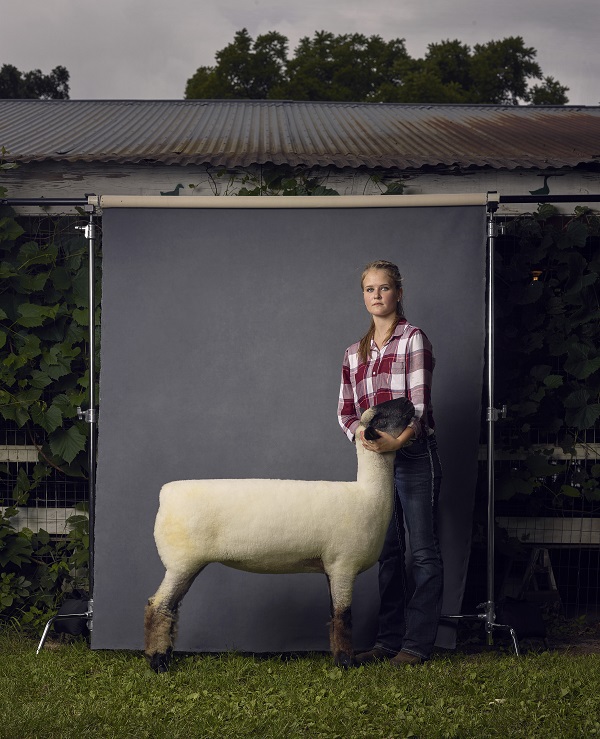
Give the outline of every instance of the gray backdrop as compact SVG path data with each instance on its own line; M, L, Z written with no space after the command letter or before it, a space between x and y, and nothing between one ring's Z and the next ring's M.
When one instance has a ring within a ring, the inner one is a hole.
M354 479L356 467L355 452L337 424L336 409L344 348L362 336L369 324L359 284L363 264L380 257L398 263L405 279L405 308L409 321L423 328L433 343L437 361L433 398L444 477L441 505L441 535L445 569L445 613L459 613L468 559L477 459L485 335L485 207L314 209L231 209L216 210L150 209L107 209L103 216L103 289L96 522L93 648L143 648L143 607L162 579L163 571L152 536L160 486L172 479L225 477L244 478ZM328 649L328 592L323 575L262 575L243 573L213 563L200 575L183 602L177 648L183 651L284 651ZM356 648L371 645L378 603L376 567L358 578L353 605ZM440 629L438 644L453 646L451 630Z

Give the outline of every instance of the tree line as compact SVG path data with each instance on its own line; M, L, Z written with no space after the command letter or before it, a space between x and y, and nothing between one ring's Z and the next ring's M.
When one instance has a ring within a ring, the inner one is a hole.
M537 50L526 46L522 37L517 36L470 46L457 40L447 40L430 44L423 58L412 58L407 51L404 39L384 40L378 35L347 34L337 35L324 31L315 32L312 37L303 37L291 56L287 37L274 30L252 39L245 27L234 35L234 40L216 53L214 66L200 66L186 84L185 99L253 99L398 103L501 104L563 105L568 102L568 88L550 76L544 76L536 59ZM64 66L56 66L48 75L36 70L22 72L12 65L4 64L0 69L0 98L69 99L69 72Z
M271 99L394 103L539 104L561 105L567 103L567 88L552 77L544 75L536 60L537 50L526 46L522 37L511 37L470 46L455 39L430 44L424 58L415 59L408 54L404 39L385 41L378 35L347 34L337 35L323 31L314 32L313 38L303 37L291 57L288 52L288 39L275 30L252 38L245 28L236 33L233 41L215 54L215 66L201 66L186 83L185 99Z
M57 66L48 74L44 74L38 69L22 72L13 65L5 63L0 69L0 99L69 99L69 80L70 76L68 70L62 66Z

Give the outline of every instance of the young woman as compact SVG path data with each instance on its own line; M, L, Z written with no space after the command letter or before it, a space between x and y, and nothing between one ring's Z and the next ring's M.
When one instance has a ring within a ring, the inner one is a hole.
M397 438L382 432L376 441L359 440L365 447L378 453L395 451L395 508L379 561L380 606L377 638L373 649L356 655L355 659L358 664L387 659L396 666L419 664L429 658L434 644L441 610L443 571L436 526L437 506L441 481L441 469L436 446L431 399L431 388L434 359L430 343L423 331L405 321L402 303L402 279L397 266L390 262L380 260L368 264L363 271L361 283L365 306L372 318L369 330L363 339L348 348L344 358L338 412L339 424L352 442L361 414L366 408L397 397L409 397L415 408L415 415L406 430ZM408 531L412 560L413 593L408 594L405 561L404 523Z

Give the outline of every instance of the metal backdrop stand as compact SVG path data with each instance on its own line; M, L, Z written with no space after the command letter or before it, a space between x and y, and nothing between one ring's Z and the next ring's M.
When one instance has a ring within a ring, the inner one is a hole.
M94 222L95 207L88 204L87 197L81 207L90 215L87 226L76 226L76 228L83 231L88 243L88 294L89 304L88 311L89 325L88 348L89 354L88 367L89 375L88 398L88 409L84 411L78 406L78 419L86 421L89 425L88 457L89 463L89 495L88 506L89 528L89 594L86 611L72 614L68 600L57 614L47 622L36 652L37 655L42 649L50 629L56 620L73 619L85 620L91 633L93 625L94 561L95 528L96 464L97 414L95 404L95 383L96 379L95 364L95 258L96 226ZM72 204L76 203L63 201L51 203L58 205ZM44 205L51 204L44 199Z
M58 614L48 620L37 649L36 654L41 651L51 627L58 620L72 619L85 620L91 633L93 620L94 556L95 492L96 442L96 423L97 417L95 405L95 251L96 228L94 218L95 209L86 198L84 202L64 201L48 201L43 198L43 205L81 205L90 216L87 226L76 226L76 228L83 231L88 243L88 296L89 302L88 311L89 325L88 348L89 353L88 368L89 373L88 400L88 409L84 411L78 406L78 418L90 424L89 443L88 442L89 484L88 515L89 519L89 596L85 612L72 613L68 600ZM21 204L35 204L30 202L26 203L21 201Z
M497 228L495 216L500 203L524 204L600 202L600 195L526 196L499 196L497 192L488 192L487 197L487 312L486 320L487 344L487 480L488 487L487 543L487 601L479 606L485 612L476 614L442 615L441 620L475 620L484 622L489 645L493 645L493 630L498 629L508 631L512 639L515 653L520 654L516 633L510 625L496 623L494 581L495 540L494 440L494 425L498 419L505 416L505 408L498 410L494 406L494 251ZM36 653L41 650L48 632L53 622L59 619L73 618L86 619L91 628L93 613L93 588L95 484L96 426L97 420L94 395L95 375L95 341L94 308L95 277L94 270L95 226L93 219L96 207L102 207L101 199L93 195L86 195L85 199L70 198L64 199L0 199L0 204L12 206L79 206L89 213L89 224L83 228L88 242L89 270L89 336L90 358L89 408L85 411L79 411L79 417L90 424L89 464L90 491L89 496L90 553L90 597L86 613L60 613L48 621ZM404 204L408 205L412 196L403 196ZM157 201L157 206L173 205L163 201ZM223 207L224 203L217 200L214 207ZM456 200L456 204L478 204ZM420 205L430 205L426 200L427 196L423 196L424 200ZM391 206L393 197L388 201ZM198 205L190 203L189 207Z
M55 199L46 198L26 199L0 199L0 204L9 206L72 207L81 207L89 216L88 225L75 227L83 231L88 243L88 285L89 307L89 393L88 408L85 412L78 408L78 418L90 424L90 432L88 449L89 471L89 499L88 504L89 514L89 597L85 611L69 612L68 601L58 614L48 620L37 649L36 654L40 653L52 624L58 620L70 619L85 620L91 632L92 627L94 580L94 542L95 500L96 434L95 381L95 252L96 227L94 222L95 206L90 204L89 195L82 199L75 198Z
M494 254L495 240L498 234L495 216L499 203L523 204L600 202L600 194L542 196L500 196L495 192L489 192L487 206L487 314L486 318L487 346L487 481L488 488L487 515L487 601L477 606L484 609L484 613L457 615L442 615L440 620L476 620L485 622L488 645L493 645L493 629L508 631L512 639L516 656L521 654L515 630L509 625L496 623L495 602L495 516L494 425L501 418L507 417L505 405L500 410L494 407Z
M486 378L487 390L487 487L488 491L487 508L487 601L477 606L484 609L484 613L457 615L442 615L440 620L479 620L484 621L489 646L493 644L493 629L508 631L512 639L516 656L521 654L515 630L509 625L496 623L495 602L495 575L494 571L495 553L495 515L494 511L495 497L494 442L494 425L499 418L506 416L506 406L499 410L494 407L494 300L495 296L494 285L494 252L497 229L495 215L499 205L498 193L488 193L487 216L487 307L486 323L487 343L487 374Z

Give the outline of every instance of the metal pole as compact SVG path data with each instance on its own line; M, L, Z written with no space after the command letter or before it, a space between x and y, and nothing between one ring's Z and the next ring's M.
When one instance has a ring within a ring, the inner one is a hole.
M495 621L495 569L494 565L495 557L495 516L494 512L495 496L494 451L494 424L497 418L494 406L494 302L495 298L494 281L494 254L496 231L494 211L490 211L488 215L488 235L487 250L488 254L487 329L487 473L488 504L487 527L487 600L485 610L487 639L490 646L493 642L492 625Z
M89 374L88 399L88 408L85 412L78 408L79 419L86 421L89 425L88 459L89 463L89 501L88 505L89 529L89 612L93 614L94 572L95 522L96 463L97 416L96 412L95 393L96 376L95 365L95 254L96 226L94 222L94 206L85 206L90 211L88 225L82 228L88 243L88 284L89 306L88 310L89 328L88 340L89 350L88 370ZM91 632L91 618L89 624Z
M89 421L90 426L89 449L89 539L90 543L89 562L90 603L89 610L93 612L94 574L94 538L95 528L96 454L97 424L95 394L96 377L95 366L96 343L95 338L95 257L96 227L93 221L93 211L89 215L89 223L86 230L86 235L88 239L88 253L89 263L88 268L89 290Z
M509 625L496 623L495 602L495 574L494 570L495 556L495 514L494 425L498 418L506 415L506 410L498 411L494 406L494 325L495 321L494 302L495 298L494 281L494 254L497 231L495 216L500 198L497 193L489 193L487 208L487 254L486 291L487 305L486 318L487 350L486 354L487 368L487 494L487 601L477 606L484 609L483 613L476 614L442 615L441 620L454 622L462 620L484 621L488 645L493 645L493 629L500 629L509 633L513 643L515 654L519 656L520 652L516 631Z
M89 198L86 194L86 198L0 198L0 205L15 207L31 206L48 207L74 207L79 206L84 207L89 204Z

